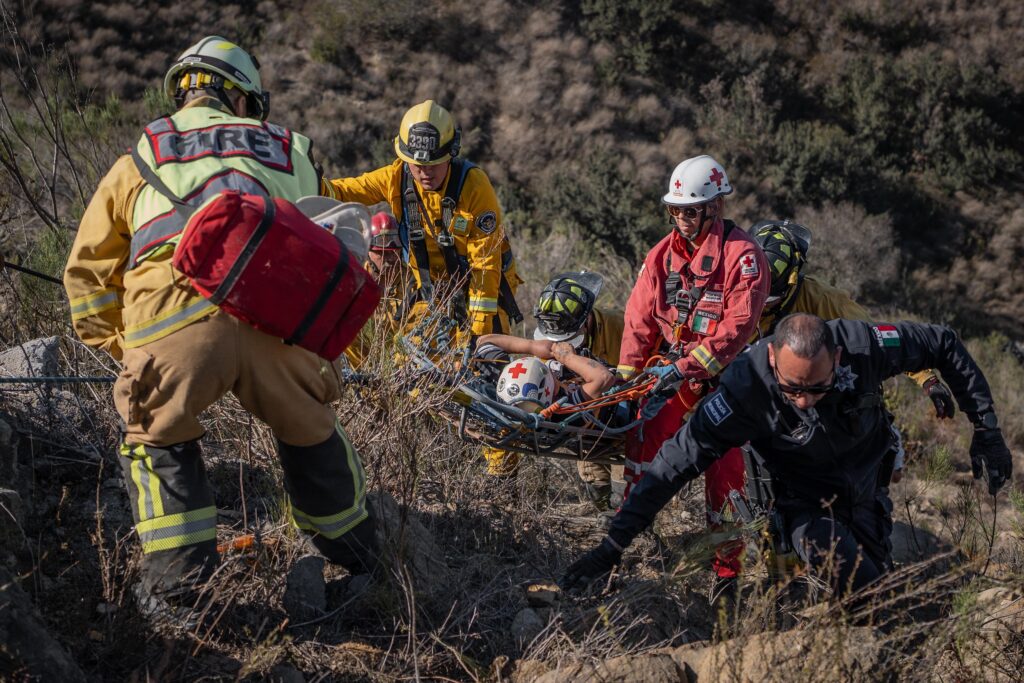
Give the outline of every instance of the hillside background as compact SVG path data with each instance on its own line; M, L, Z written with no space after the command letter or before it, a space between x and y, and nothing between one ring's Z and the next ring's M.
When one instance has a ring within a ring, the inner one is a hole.
M344 599L342 571L327 568L329 585L286 519L272 435L228 396L205 414L204 458L215 490L220 541L255 533L260 540L250 551L229 553L216 583L216 626L197 633L157 634L133 605L138 553L127 496L114 458L119 428L106 385L0 386L0 680L62 680L399 680L562 681L700 680L1019 680L1024 666L1024 458L1024 345L1024 7L1018 2L853 2L607 0L455 3L426 0L271 2L0 0L0 256L59 278L84 206L113 161L138 139L142 125L172 107L159 92L167 66L187 45L212 32L231 38L259 57L274 121L310 135L330 175L353 175L391 161L395 129L408 106L431 97L451 109L465 131L465 155L486 169L499 193L525 284L518 301L527 313L549 275L584 266L606 274L605 305L622 307L643 254L669 229L659 200L672 167L685 158L707 152L723 163L735 188L726 213L745 227L764 217L793 218L814 230L809 271L848 290L878 314L954 323L989 377L1018 476L997 502L970 480L967 419L938 422L916 384L895 380L885 395L907 442L909 472L892 490L896 516L894 594L880 592L851 617L840 610L808 609L788 591L814 599L813 583L773 584L761 559L752 559L741 610L721 620L706 606L710 581L701 486L684 490L658 520L673 556L646 536L636 544L611 590L542 607L528 604L524 584L557 576L604 533L582 496L571 463L528 457L516 483L484 478L478 448L459 441L426 386L415 401L394 376L391 341L384 338L366 367L382 386L348 385L337 414L365 460L390 574L365 597ZM118 366L75 340L62 288L5 268L0 275L0 377L23 374L29 356L44 358L42 374L113 376ZM322 591L320 610L304 616L289 596L296 587Z
M92 142L101 141L89 181L137 137L139 125L168 105L155 96L167 66L189 42L216 30L257 54L272 101L272 120L311 135L329 173L343 176L368 170L393 159L390 140L406 107L430 97L451 108L465 131L465 155L486 169L497 187L526 275L535 287L555 269L604 263L597 254L618 256L633 267L667 227L658 201L671 168L684 158L708 152L724 164L735 187L727 212L745 227L763 217L792 217L813 229L812 270L869 302L955 323L968 334L994 330L1024 338L1024 185L1024 8L1017 2L741 2L651 0L459 3L417 0L251 3L4 1L29 50L72 65L77 75L76 103L93 112ZM0 54L9 69L14 54L9 40Z

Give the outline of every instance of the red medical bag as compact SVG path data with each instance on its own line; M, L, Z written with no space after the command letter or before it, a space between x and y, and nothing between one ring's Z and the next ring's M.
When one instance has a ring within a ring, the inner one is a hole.
M191 216L173 256L173 266L191 279L194 288L219 307L263 332L316 353L329 361L337 359L372 315L381 298L381 291L374 279L334 235L314 223L288 201L226 190Z

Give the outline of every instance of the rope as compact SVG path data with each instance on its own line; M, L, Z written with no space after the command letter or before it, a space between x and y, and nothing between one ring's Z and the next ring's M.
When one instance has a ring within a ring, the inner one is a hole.
M1 254L0 256L0 270L7 268L24 273L55 284L63 286L62 280L29 268L7 262Z
M32 377L0 377L0 384L60 384L83 383L113 383L116 379L115 377L65 376L46 376L44 377L34 376Z
M611 392L597 398L571 405L567 405L557 402L547 407L540 412L541 416L547 419L555 415L562 415L571 414L594 410L615 405L625 400L633 400L641 398L649 392L657 382L657 378L641 374L633 382L619 387ZM645 369L659 363L664 358L658 354L650 358L645 365Z

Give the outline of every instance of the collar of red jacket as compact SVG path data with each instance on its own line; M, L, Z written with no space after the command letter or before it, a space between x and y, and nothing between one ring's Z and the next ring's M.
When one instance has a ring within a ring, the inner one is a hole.
M673 228L672 238L670 246L674 256L683 260L678 264L673 263L673 268L678 270L682 262L690 261L690 271L697 277L707 277L717 269L723 253L723 244L724 224L720 218L715 221L707 236L694 255L689 252L689 243Z

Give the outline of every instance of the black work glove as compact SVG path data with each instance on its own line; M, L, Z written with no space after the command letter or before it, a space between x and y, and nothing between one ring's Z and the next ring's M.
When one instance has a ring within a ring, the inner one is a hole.
M948 387L936 377L932 376L922 387L924 392L933 403L935 408L936 417L940 419L948 419L953 417L956 411L956 406L952 395Z
M981 429L975 430L970 449L971 466L974 479L981 479L983 472L983 463L988 475L989 494L994 495L1012 475L1012 457L999 428L993 429Z
M607 536L598 546L588 552L570 566L558 583L559 587L564 591L585 589L596 580L608 574L620 562L622 555L622 549Z

